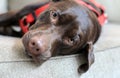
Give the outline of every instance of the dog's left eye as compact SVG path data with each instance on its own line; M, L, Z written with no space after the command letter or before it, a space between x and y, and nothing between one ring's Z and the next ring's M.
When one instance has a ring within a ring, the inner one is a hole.
M80 36L78 35L75 36L71 38L70 39L71 42L74 43L80 40Z
M63 41L65 45L67 45L71 46L75 44L79 41L80 41L80 36L79 35L75 35L77 36L65 38Z

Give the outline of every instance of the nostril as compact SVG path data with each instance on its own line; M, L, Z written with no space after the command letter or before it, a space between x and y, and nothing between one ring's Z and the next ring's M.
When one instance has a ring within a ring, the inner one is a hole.
M38 52L40 49L37 48L36 51Z
M33 47L35 44L35 42L32 42Z

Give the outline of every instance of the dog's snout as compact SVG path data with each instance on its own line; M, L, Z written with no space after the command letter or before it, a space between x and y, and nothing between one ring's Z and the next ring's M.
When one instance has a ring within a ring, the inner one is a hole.
M35 55L39 55L43 53L47 50L47 40L42 36L41 36L35 35L37 36L33 36L29 41L28 44L28 48L30 52L31 53Z

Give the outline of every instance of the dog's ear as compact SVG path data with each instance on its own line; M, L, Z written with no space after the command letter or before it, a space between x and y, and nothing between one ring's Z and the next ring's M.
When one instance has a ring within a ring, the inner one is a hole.
M94 62L94 58L93 49L93 43L92 42L88 42L84 49L82 50L84 57L84 58L86 62L84 64L80 65L79 69L78 70L79 73L83 73L87 71Z
M102 27L98 20L97 16L94 12L90 11L89 12L89 16L92 23L94 27L94 31L96 31L96 33L92 34L96 36L95 37L93 44L96 43L96 42L99 38L100 37L102 28L100 27Z
M85 63L80 66L78 71L81 73L83 73L87 71L94 62L94 57L93 48L93 44L96 43L97 39L98 40L101 33L101 26L97 18L97 16L94 12L90 11L88 11L89 17L94 28L95 29L93 30L97 32L92 34L96 37L93 38L93 41L87 43L87 44L82 51L86 61L86 63Z

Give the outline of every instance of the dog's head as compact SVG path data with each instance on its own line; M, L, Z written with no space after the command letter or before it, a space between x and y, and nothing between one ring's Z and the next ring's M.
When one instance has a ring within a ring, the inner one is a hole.
M48 59L52 56L60 55L64 55L78 53L81 49L85 47L89 41L92 41L94 43L97 39L99 35L98 33L100 33L97 28L99 28L100 27L95 14L87 8L81 5L78 5L75 1L69 0L60 0L62 1L57 0L60 2L51 2L49 8L42 13L37 19L36 23L31 27L29 32L26 33L23 37L23 43L27 52L27 53L31 55L35 61L44 61Z

